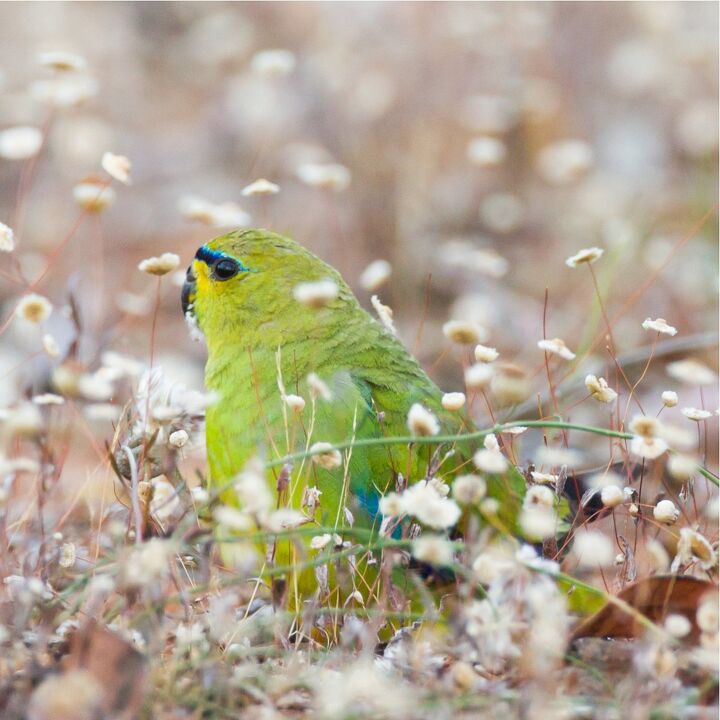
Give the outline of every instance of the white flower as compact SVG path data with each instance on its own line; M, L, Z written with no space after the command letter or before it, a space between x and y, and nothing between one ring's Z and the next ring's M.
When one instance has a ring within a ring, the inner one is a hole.
M458 505L453 501L440 495L434 487L426 482L420 481L411 486L399 497L404 512L415 517L422 523L434 529L445 529L454 525L462 514Z
M86 59L82 56L77 54L65 51L46 51L38 53L37 58L37 62L43 67L51 69L60 72L78 72L84 70L87 65Z
M668 448L667 442L659 438L636 436L631 439L630 447L631 453L639 457L647 459L655 459L661 456Z
M677 572L678 565L685 564L695 560L699 562L701 568L708 570L714 567L717 563L717 554L711 543L701 534L697 531L688 527L680 528L680 537L677 548L677 555L671 567L671 572ZM715 601L717 608L717 598Z
M0 222L0 252L12 252L15 246L13 230L8 226Z
M682 638L687 636L692 630L692 625L688 619L684 615L673 613L667 616L664 623L665 630L672 636L676 638Z
M131 162L126 156L114 154L110 152L105 152L102 157L101 162L102 168L113 178L127 185L131 182L129 174L131 167Z
M692 420L700 422L709 418L713 415L711 412L705 410L692 407L683 408L681 412L688 418Z
M475 347L474 354L475 358L478 363L490 363L494 361L500 356L496 349L479 344Z
M11 160L22 160L27 159L36 155L42 146L43 138L42 133L37 128L25 126L16 126L0 132L0 157Z
M551 510L554 506L556 497L554 492L548 487L544 485L534 485L527 489L523 502L525 507L531 507L536 506L543 507Z
M635 415L627 427L631 433L645 437L655 437L659 435L661 430L661 426L660 421L655 418L650 416Z
M241 227L248 226L251 222L251 216L243 210L236 204L232 202L214 203L195 195L184 195L178 201L178 208L180 212L186 219L199 222L214 227Z
M464 372L464 380L468 389L481 389L487 387L493 378L494 372L491 366L483 362L479 362L467 367Z
M308 522L308 519L301 513L290 508L281 508L270 514L264 521L263 525L272 532L282 532L283 530L296 528Z
M486 331L475 323L458 320L450 320L443 325L443 334L450 340L458 344L468 345L477 343L486 337Z
M99 179L89 178L74 186L73 191L73 197L76 203L84 210L91 213L99 213L111 205L115 202L116 194L114 189L105 182Z
M29 87L29 93L31 97L39 102L53 107L62 108L74 107L97 95L98 89L98 82L90 76L64 74L63 76L57 76L47 79L40 79L31 83Z
M55 358L59 356L60 352L59 346L53 336L49 334L44 334L42 340L43 348L46 354L51 358Z
M471 474L457 476L453 482L452 489L453 496L457 502L463 505L470 505L478 503L485 496L487 488L485 480L477 475Z
M611 565L614 559L615 554L611 540L605 535L600 532L594 531L576 533L573 545L573 552L577 559L579 567L584 568L592 568L603 567Z
M683 482L689 481L697 472L698 462L692 457L685 455L675 453L669 456L667 466L668 472L677 480Z
M653 516L657 521L667 525L673 525L678 519L680 515L680 511L671 500L664 499L658 502L653 509Z
M567 184L577 179L588 171L593 164L594 156L592 147L587 143L581 140L567 139L550 144L543 148L537 159L537 168L540 175L549 183L557 185Z
M609 485L601 488L601 500L604 507L612 508L622 504L625 499L623 491L621 488L615 485Z
M381 259L373 261L365 268L360 276L359 281L361 287L370 292L375 292L388 281L392 273L392 266L388 261Z
M233 507L223 505L216 508L213 515L215 520L219 525L233 530L244 531L251 531L255 525L250 515Z
M598 247L592 247L588 248L584 248L571 257L567 258L565 262L568 267L575 268L582 264L592 264L602 257L604 250Z
M377 295L372 295L371 299L371 303L384 327L392 334L396 336L396 331L393 320L393 310L388 306L383 304L379 299Z
M422 405L418 403L414 403L409 410L407 418L407 425L412 435L421 437L437 435L440 431L440 425L435 415Z
M558 338L552 339L544 339L537 342L538 347L543 350L557 355L567 360L572 360L577 356L566 345L562 339Z
M669 363L666 367L667 373L672 377L682 382L695 385L711 385L717 381L717 376L715 372L701 363L693 359L687 359Z
M311 395L315 399L320 398L329 403L333 398L332 392L327 384L315 373L310 373L307 377L307 381Z
M326 533L321 535L312 537L310 544L311 549L322 550L331 543L336 547L342 545L342 538L337 534Z
M180 259L177 254L166 252L159 256L147 258L141 261L138 265L138 269L142 272L158 276L161 276L176 270L180 263Z
M452 563L453 559L453 549L452 545L445 537L437 535L422 535L413 542L412 553L416 559L434 565L448 565Z
M241 194L243 196L270 195L279 193L280 187L276 184L264 178L260 178L242 189Z
M34 293L29 293L22 298L18 304L16 312L17 316L30 323L39 324L45 321L51 313L53 308L52 304L48 299L41 295Z
M496 435L490 433L485 436L483 442L484 448L489 451L499 451L500 447L499 442Z
M296 65L296 59L294 54L290 51L286 49L268 49L256 53L251 60L251 69L258 74L268 76L281 76L286 75L292 72Z
M349 186L351 179L350 171L345 166L335 163L306 163L301 165L296 169L296 173L300 180L304 183L311 186L334 190L338 192L344 190Z
M569 448L541 445L535 453L535 460L538 465L547 465L553 467L559 467L566 464L569 468L574 468L579 466L582 460L581 454L577 451Z
M481 220L491 230L498 233L506 234L518 229L523 223L525 215L524 205L518 197L510 193L491 193L482 199L479 212Z
M489 474L502 474L508 469L508 463L505 457L498 451L482 449L476 452L473 457L473 461L477 468L482 471Z
M380 513L385 517L399 517L405 513L404 504L402 496L394 492L388 493L380 499L379 508Z
M467 155L471 162L484 168L496 167L503 163L507 154L506 146L500 139L487 136L475 138L468 144L467 151Z
M443 408L452 411L456 411L460 409L465 405L466 397L464 393L458 392L444 393L441 401Z
M642 324L643 329L648 330L654 330L660 333L672 336L677 335L677 330L675 327L668 325L664 318L658 318L654 320L650 318L646 318Z
M33 397L32 400L36 405L61 405L65 403L65 399L61 396L56 394L50 393L44 393Z
M150 512L158 521L162 522L167 520L172 517L181 506L177 491L173 485L161 476L151 481L153 490L152 499L150 503Z
M546 485L556 486L559 479L559 475L532 471L531 476L534 482L539 484Z
M585 386L591 394L591 396L600 402L607 403L613 402L617 397L617 392L610 387L605 379L601 377L599 378L594 375L587 375L585 379Z
M181 448L185 446L188 441L189 437L188 433L184 429L180 429L171 433L168 438L168 443L172 446L176 448Z
M293 288L293 296L299 302L307 306L315 308L323 307L338 297L339 293L339 288L336 282L331 279L323 279L318 281L300 283Z
M527 540L534 542L542 541L555 535L557 527L557 519L553 509L540 505L524 506L520 514L519 522L523 535Z
M702 632L709 635L713 635L718 633L720 611L719 611L717 599L717 593L709 592L703 596L697 609L696 616L697 625Z
M661 398L664 406L669 408L677 405L679 401L677 393L673 391L662 391Z
M304 398L297 395L292 394L283 396L283 400L289 409L290 408L294 412L298 413L302 412L306 404Z
M310 451L317 454L312 454L312 461L327 470L334 470L342 465L342 455L338 450L333 448L332 444L327 442L316 442L310 447Z

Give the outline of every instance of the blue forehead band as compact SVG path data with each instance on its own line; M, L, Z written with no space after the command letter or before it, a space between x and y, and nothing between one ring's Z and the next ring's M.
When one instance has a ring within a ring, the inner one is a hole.
M207 245L203 245L196 251L195 258L205 262L208 266L212 266L216 262L221 259L226 258L232 260L238 264L240 271L247 272L251 270L241 262L241 261L222 252L210 249Z

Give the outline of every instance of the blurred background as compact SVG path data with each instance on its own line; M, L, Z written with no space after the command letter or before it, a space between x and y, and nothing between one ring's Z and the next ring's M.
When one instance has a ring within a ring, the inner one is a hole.
M645 317L664 317L686 338L717 329L717 298L718 8L715 3L58 3L0 3L0 131L24 125L40 132L42 147L33 151L32 136L0 136L0 220L14 230L15 252L0 255L2 318L7 318L30 282L58 308L45 324L65 353L81 328L76 357L88 367L96 366L100 352L111 348L147 362L151 352L170 376L201 389L204 348L189 340L179 306L179 275L162 279L158 316L154 316L156 282L136 269L138 260L170 250L188 264L198 245L237 225L264 226L290 235L339 268L367 308L372 291L393 308L399 333L445 390L461 389L463 353L451 347L440 329L449 318L472 320L486 330L487 342L526 373L535 392L546 388L541 351L545 291L547 337L560 336L582 358L585 352L610 360L596 338L604 330L588 268L569 269L563 261L581 248L598 245L607 252L595 267L619 354L652 344L654 336L640 328ZM0 340L0 405L47 388L54 361L42 352L39 332L12 321ZM131 159L132 185L112 184L114 200L100 213L86 213L77 203L78 183L102 174L100 159L106 150ZM682 405L715 407L716 398L670 381L659 364L656 381L638 388L655 399L662 389L679 389ZM392 277L380 290L361 287L361 270L378 258L392 263ZM684 352L715 368L716 344L701 341ZM259 177L279 185L277 194L242 194ZM81 56L64 69L41 55L61 50ZM74 298L75 322L66 308Z

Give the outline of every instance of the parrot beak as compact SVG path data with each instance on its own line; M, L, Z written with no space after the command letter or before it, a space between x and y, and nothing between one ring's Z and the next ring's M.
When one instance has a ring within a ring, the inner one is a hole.
M186 278L182 287L181 295L181 299L183 314L186 315L190 312L192 315L192 307L196 293L196 277L191 264L186 272Z

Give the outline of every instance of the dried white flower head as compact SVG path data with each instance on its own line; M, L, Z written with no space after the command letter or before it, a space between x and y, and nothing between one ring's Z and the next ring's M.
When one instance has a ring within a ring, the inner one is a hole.
M37 154L41 147L43 142L43 137L41 132L37 128L25 126L16 126L0 132L0 157L10 160L22 160L30 158Z
M263 463L257 458L252 458L245 465L237 477L234 485L234 489L238 499L239 508L244 512L261 518L275 507L275 502L264 473Z
M532 542L539 542L554 536L557 530L557 519L553 509L540 505L533 505L529 506L524 506L519 517L519 522L524 538Z
M270 195L280 193L280 187L276 184L264 178L260 178L243 188L241 192L241 196L247 196Z
M333 395L328 385L315 373L310 373L307 377L307 381L310 391L311 397L314 399L320 398L327 402L332 401Z
M152 500L150 501L149 510L153 517L161 523L168 520L182 507L175 487L162 476L160 476L151 480L152 486Z
M678 519L680 515L680 511L671 500L664 499L658 502L653 509L653 516L657 521L667 525L673 525Z
M56 358L59 356L60 352L59 346L53 336L49 334L44 334L42 340L43 348L46 354L51 358Z
M636 436L631 439L630 448L631 453L641 458L653 460L657 458L667 451L668 447L667 443L660 438Z
M360 276L359 281L362 288L370 292L375 292L386 283L390 279L392 272L392 267L390 263L383 259L378 259L371 262L363 271Z
M23 402L11 410L5 420L5 426L11 435L15 435L19 437L33 437L39 434L43 429L43 423L42 416L37 406L30 402Z
M681 410L682 414L689 419L694 421L701 422L713 416L711 412L693 407L686 407Z
M183 429L179 429L171 433L168 438L168 443L173 447L177 448L181 448L185 446L189 440L189 436L187 432Z
M396 330L393 319L394 314L392 308L382 303L376 294L371 297L371 304L375 310L381 323L388 331L394 335L396 335Z
M560 185L571 183L586 173L593 164L594 156L592 148L588 143L580 140L570 139L553 143L543 148L537 159L537 170L544 180L551 184Z
M62 108L74 107L97 95L98 89L98 83L94 78L83 75L71 75L65 74L47 79L40 79L31 83L29 87L29 93L32 98L51 107Z
M43 394L35 395L31 400L37 405L45 406L48 405L61 405L65 403L65 399L61 396L53 393L45 393Z
M438 535L422 535L413 542L412 551L413 556L419 561L438 566L447 565L451 564L453 560L453 549L452 545L445 537Z
M508 462L501 452L497 450L480 449L473 455L473 461L477 468L483 472L490 474L502 474L508 469Z
M681 482L686 482L692 479L698 471L698 464L694 457L677 453L673 453L669 458L667 464L667 470L673 478Z
M91 213L97 213L101 212L114 203L116 196L114 189L108 185L108 183L98 178L87 178L73 187L73 197L76 203L84 210Z
M484 497L487 490L487 486L485 480L479 476L474 474L458 475L453 482L452 489L453 496L456 501L462 505L472 505L480 502Z
M253 72L266 76L282 76L290 74L294 69L296 65L296 57L290 50L284 49L267 49L254 54L251 60L251 68Z
M53 308L52 304L48 299L41 295L34 293L29 293L22 298L18 304L16 311L16 315L20 318L30 323L39 324L45 321L51 313Z
M648 330L653 330L659 333L666 334L672 336L677 335L677 329L674 327L669 325L664 318L658 318L654 320L650 318L646 318L642 324L643 329Z
M475 323L458 320L450 320L443 325L443 334L450 340L458 344L467 345L478 343L486 336L486 331Z
M507 155L507 150L505 144L500 140L494 137L486 136L474 138L468 145L467 152L467 156L471 162L481 167L487 168L496 167L503 163Z
M437 435L440 431L440 426L436 416L429 410L419 403L414 403L409 410L407 418L407 425L412 435L423 437Z
M305 402L304 398L298 395L291 394L283 396L283 400L289 409L296 413L301 413L304 409L306 403Z
M632 419L628 426L628 428L631 433L645 437L656 437L660 434L661 428L661 422L652 416L636 415Z
M158 276L162 276L176 270L180 263L180 259L177 254L166 252L159 256L152 257L142 260L138 265L138 269L142 272Z
M37 61L40 66L59 72L79 72L86 69L87 65L86 59L82 56L75 53L64 51L47 51L38 53L37 57Z
M534 471L532 471L531 476L534 482L543 485L547 485L555 487L559 479L559 475Z
M577 532L573 544L573 552L578 562L579 568L590 568L605 567L612 564L615 556L613 544L607 536L597 531Z
M565 263L568 267L575 268L582 264L592 264L602 257L604 250L598 247L591 247L582 249L574 255L566 259Z
M669 363L666 367L666 371L671 377L687 384L698 385L713 385L717 380L717 374L705 365L693 359L687 359Z
M331 544L335 547L342 545L342 538L337 534L325 533L321 535L312 537L310 544L311 549L321 550Z
M180 212L186 219L199 222L214 227L241 227L248 226L251 222L251 216L239 207L235 202L214 203L195 195L183 195L178 201L178 208Z
M465 394L461 392L451 392L443 394L441 402L443 408L452 411L460 410L465 404L466 398Z
M717 593L707 592L703 597L696 611L696 621L700 630L707 635L716 635L720 626L720 611L718 607L718 602Z
M13 230L8 226L0 222L0 252L12 252L15 246Z
M677 547L677 554L671 567L671 572L677 572L679 565L684 565L693 562L698 562L702 569L708 570L714 567L717 563L717 552L711 543L701 533L689 527L680 528L680 537Z
M474 352L475 360L479 363L491 363L498 359L499 355L498 351L494 348L493 348L479 344L475 348Z
M559 356L566 360L572 360L577 356L567 346L563 340L559 338L555 338L553 339L544 339L537 342L538 348Z
M301 165L296 169L296 173L299 179L307 185L332 190L337 192L345 190L350 185L351 179L351 174L347 167L336 163L306 163Z
M523 502L525 507L541 506L550 509L554 507L556 497L554 492L550 488L545 485L534 485L527 489Z
M664 406L669 408L674 407L678 404L679 401L677 393L674 391L663 391L661 395L661 399Z
M327 470L334 470L342 465L342 456L339 450L333 448L332 444L327 442L316 442L310 447L310 451L317 454L312 454L312 461Z
M664 624L665 630L672 636L679 639L688 636L692 629L692 623L683 615L675 613L671 613L666 618Z
M130 177L131 161L125 156L121 155L117 155L111 152L106 152L102 155L101 164L102 168L113 178L127 185L131 183Z
M600 402L607 403L612 403L617 397L617 392L610 387L605 379L601 377L599 378L594 375L587 375L585 379L585 385L592 397Z
M461 510L455 502L441 495L433 485L420 481L409 487L399 496L403 512L416 518L425 525L434 529L445 529L455 525L461 514Z
M615 485L607 485L601 489L601 500L604 507L613 508L624 503L625 497L622 489Z
M493 368L485 362L479 362L467 367L464 372L464 380L468 389L481 389L487 387L493 379L494 373Z
M306 306L316 308L321 308L336 299L339 293L339 288L336 282L331 279L323 279L317 281L300 283L293 288L293 295L296 300Z
M394 492L389 492L380 499L379 506L380 513L385 517L399 517L405 513L404 503L402 499L402 496Z

